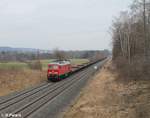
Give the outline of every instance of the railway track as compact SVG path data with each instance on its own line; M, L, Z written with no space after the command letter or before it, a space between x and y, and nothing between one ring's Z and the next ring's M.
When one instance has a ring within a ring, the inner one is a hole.
M100 63L96 64L98 63L91 65L88 67L83 69L75 74L64 80L57 83L47 83L26 91L22 91L22 92L8 98L0 101L0 112L1 116L0 117L5 118L5 115L3 114L9 114L8 118L10 118L13 116L8 113L15 114L21 114L21 118L25 118L30 117L36 112L40 109L45 105L51 102L66 91L70 90L71 88L72 87L77 84L81 81L83 81L92 75L95 71L93 68L94 65L96 65L100 66L101 64Z

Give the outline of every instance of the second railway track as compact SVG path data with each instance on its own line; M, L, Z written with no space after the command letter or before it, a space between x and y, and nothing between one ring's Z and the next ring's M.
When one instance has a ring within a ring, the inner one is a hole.
M67 81L63 81L59 83L55 83L51 84L53 83L48 83L45 85L38 87L35 89L31 91L28 91L22 94L22 93L16 96L12 97L12 98L7 100L0 103L1 107L0 105L0 110L7 108L7 107L23 100L27 98L27 97L31 97L40 93L40 94L47 91L51 90L51 91L56 88L62 85L63 84L68 82L69 81L70 81L69 77L68 79L65 80ZM71 77L71 79L75 78L81 75L79 74L80 75L75 75Z

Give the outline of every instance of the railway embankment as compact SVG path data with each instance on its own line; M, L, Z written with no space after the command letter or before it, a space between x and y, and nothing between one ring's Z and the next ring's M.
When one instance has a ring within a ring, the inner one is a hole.
M94 78L94 79L89 81L88 85L83 89L79 96L74 103L68 110L65 114L63 118L150 118L150 81L148 80L134 80L126 82L125 81L121 81L115 68L112 64L110 60L102 69Z

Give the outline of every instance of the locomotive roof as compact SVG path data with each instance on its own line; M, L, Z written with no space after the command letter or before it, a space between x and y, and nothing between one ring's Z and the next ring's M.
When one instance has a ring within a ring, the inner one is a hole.
M57 65L67 65L71 63L68 61L55 61L57 62L52 62L48 64Z

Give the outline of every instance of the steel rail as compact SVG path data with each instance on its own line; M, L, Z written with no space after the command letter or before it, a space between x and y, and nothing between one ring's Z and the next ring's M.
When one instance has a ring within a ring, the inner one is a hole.
M0 110L3 110L8 108L8 107L13 105L24 100L25 100L25 98L34 96L36 93L41 92L41 90L36 91L35 93L29 94L25 96L20 96L19 99L18 99L15 101L7 104L0 107ZM51 87L46 89L48 89L53 88L49 91L50 90L46 90L49 92L53 92L54 91L65 84L69 81L71 81L73 79L77 78L78 76L82 76L80 75L75 75L71 78L69 78L65 81L60 82L62 83L57 83L51 86L49 86ZM85 74L81 72L80 74ZM45 89L47 88L42 88ZM12 100L14 100L13 98ZM46 91L45 90L45 92L46 92ZM17 96L17 98L18 98L18 97ZM9 100L9 102L10 102L10 101Z
M20 113L20 112L25 110L29 108L30 106L31 108L31 105L38 103L36 102L41 103L38 101L42 100L43 101L44 100L43 104L41 101L42 104L39 105L41 106L35 107L28 112L27 111L25 116L23 116L24 118L28 116L30 114L31 114L45 104L56 97L57 96L62 92L67 89L71 86L73 85L84 78L84 79L88 77L89 75L90 70L89 70L85 73L89 73L87 74L83 74L79 79L75 79L68 83L63 86L60 87L60 89L58 89L58 94L56 91L52 91L54 92L54 95L49 94L49 92L44 94L44 95L37 99L33 101L28 104L27 104L19 109L18 109L12 113L15 114ZM48 100L45 101L43 98L45 97L48 97ZM50 98L47 96L52 96Z

